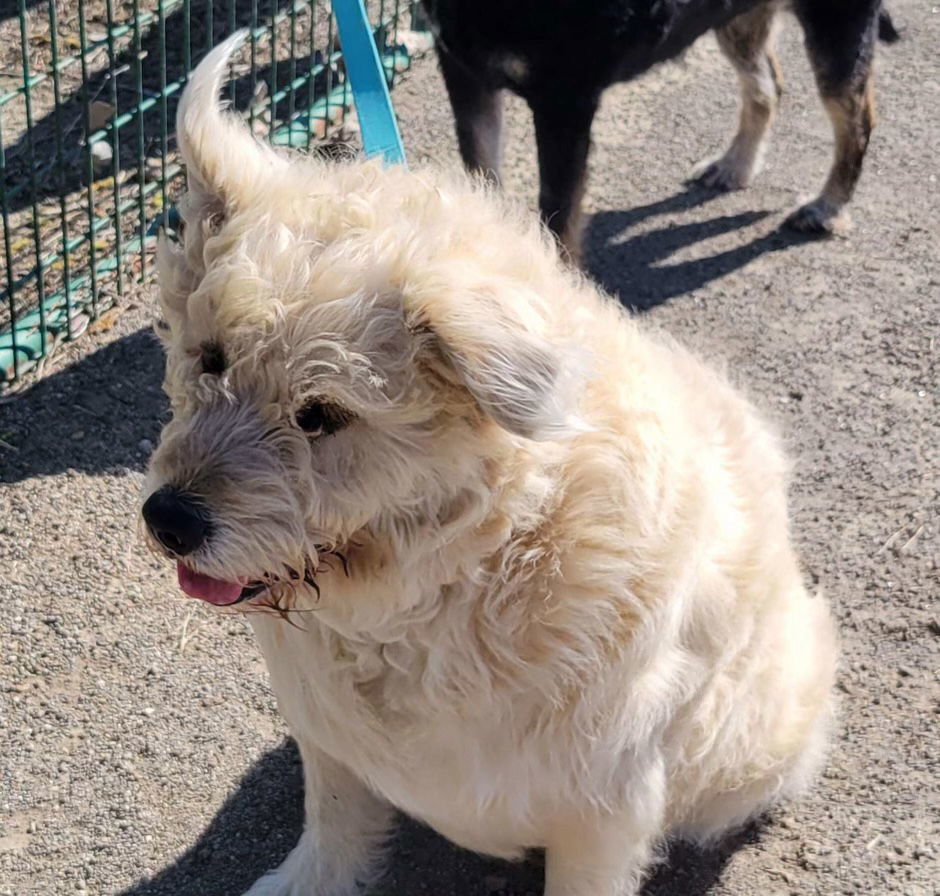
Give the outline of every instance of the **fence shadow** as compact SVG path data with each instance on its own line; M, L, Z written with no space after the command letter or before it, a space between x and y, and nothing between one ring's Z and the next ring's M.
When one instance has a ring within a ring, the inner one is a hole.
M296 744L289 740L262 756L246 774L195 843L167 867L121 892L118 896L230 896L244 892L260 875L279 864L296 842L303 827L302 770ZM545 866L541 854L534 853L518 864L494 860L460 849L409 818L401 820L390 855L389 868L381 884L374 889L375 896L410 896L416 892L447 896L541 896ZM642 896L707 896L717 883L732 852L759 839L759 828L753 825L713 850L705 851L677 843L643 889Z
M19 10L18 0L0 0L0 23L18 16ZM28 10L37 7L44 7L48 2L48 0L26 0L25 4Z
M155 20L141 30L141 74L143 97L137 97L134 43L116 54L112 64L96 71L69 93L65 82L61 105L36 117L30 135L24 131L6 150L7 211L12 214L36 202L85 188L88 184L86 155L83 141L85 104L99 100L117 105L116 115L133 113L140 99L159 97L161 90L161 69L165 67L165 82L170 84L186 74L184 47L188 38L193 68L209 47L241 28L262 24L294 5L292 0L193 0L187 28L185 6L168 13L162 32ZM100 176L125 174L150 181L159 176L159 157L175 149L174 124L179 90L166 98L166 118L170 145L164 147L161 102L153 103L142 115L142 142L135 120L120 127L118 155ZM267 62L258 65L255 73L237 78L231 97L237 109L247 109L258 85L279 90L285 88L296 74L308 71L322 60L326 45L309 52L309 41L302 42L292 62L281 60L274 66ZM331 73L324 72L280 101L273 110L278 119L286 116L290 101L300 110L325 93ZM16 8L7 0L1 0L0 16L16 15ZM56 131L63 131L63 160L59 163L56 153ZM30 169L37 179L35 192L22 188L29 182ZM89 30L106 32L105 22L89 22ZM156 168L140 173L141 158ZM326 15L320 4L313 0L319 16ZM210 41L208 9L212 8ZM45 3L37 3L38 13L45 9Z
M111 343L62 370L49 375L0 406L0 482L10 482L72 470L95 474L144 469L150 446L156 443L161 426L168 414L168 404L161 390L164 363L162 349L150 328L144 328Z
M693 186L664 199L630 209L595 213L588 222L584 237L585 262L588 273L627 307L635 311L645 311L674 298L693 292L710 282L741 268L765 253L783 251L806 241L806 237L779 228L749 242L704 258L670 264L662 262L674 253L704 240L745 228L768 217L769 211L750 211L661 227L648 232L631 235L630 230L650 218L689 210L707 204L720 194Z

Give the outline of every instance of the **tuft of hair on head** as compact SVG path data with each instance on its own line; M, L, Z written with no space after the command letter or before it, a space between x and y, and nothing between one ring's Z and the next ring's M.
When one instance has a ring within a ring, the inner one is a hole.
M287 161L270 147L257 141L237 115L227 111L219 99L231 58L245 40L248 31L244 28L213 48L193 71L178 106L176 124L178 145L187 171L188 189L202 194L203 200L216 201L224 208L238 203L241 198L256 194L272 171L287 165Z

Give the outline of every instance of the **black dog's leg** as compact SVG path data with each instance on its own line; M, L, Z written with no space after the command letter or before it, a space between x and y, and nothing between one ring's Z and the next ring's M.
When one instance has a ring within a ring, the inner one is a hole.
M543 219L574 263L580 262L580 234L581 202L584 192L590 143L590 131L599 95L587 101L546 93L544 101L530 102L534 116L540 176L539 208Z
M767 132L773 120L782 86L779 65L772 47L776 4L768 3L735 18L727 25L716 30L719 46L736 70L741 87L741 102L738 130L728 150L721 156L700 165L694 177L705 186L723 190L739 189L747 186L759 166Z
M499 184L502 153L502 91L488 86L474 74L470 66L452 56L447 50L440 48L438 55L440 66L455 117L456 130L461 157L468 170L480 172L495 183Z
M872 65L878 26L879 3L867 0L796 0L796 11L805 31L807 48L821 96L832 123L835 140L835 158L822 192L816 199L800 208L788 218L788 225L800 231L822 234L832 233L841 223L840 212L852 196L860 174L875 116Z

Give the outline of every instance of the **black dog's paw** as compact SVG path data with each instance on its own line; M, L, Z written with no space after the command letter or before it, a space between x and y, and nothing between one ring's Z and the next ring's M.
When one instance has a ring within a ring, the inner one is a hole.
M878 23L878 36L881 41L888 44L892 44L898 42L901 38L901 34L897 29L890 15L886 10L882 9L879 14Z
M785 222L785 226L790 229L811 236L825 236L844 235L850 227L849 216L824 199L819 198L798 208L788 216Z

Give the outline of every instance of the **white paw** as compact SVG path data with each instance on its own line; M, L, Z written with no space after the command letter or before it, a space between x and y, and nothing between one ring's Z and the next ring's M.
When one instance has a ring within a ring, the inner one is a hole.
M730 151L717 159L707 160L699 164L693 171L692 180L707 188L723 191L742 189L749 184L757 166L734 152Z
M261 877L254 884L243 896L358 896L362 891L362 887L354 882L333 880L327 881L317 877L313 870L301 867L298 871L298 862L292 865L289 858L285 863Z
M256 881L253 886L243 896L313 896L312 888L306 888L287 877L278 870L275 870L267 873Z

